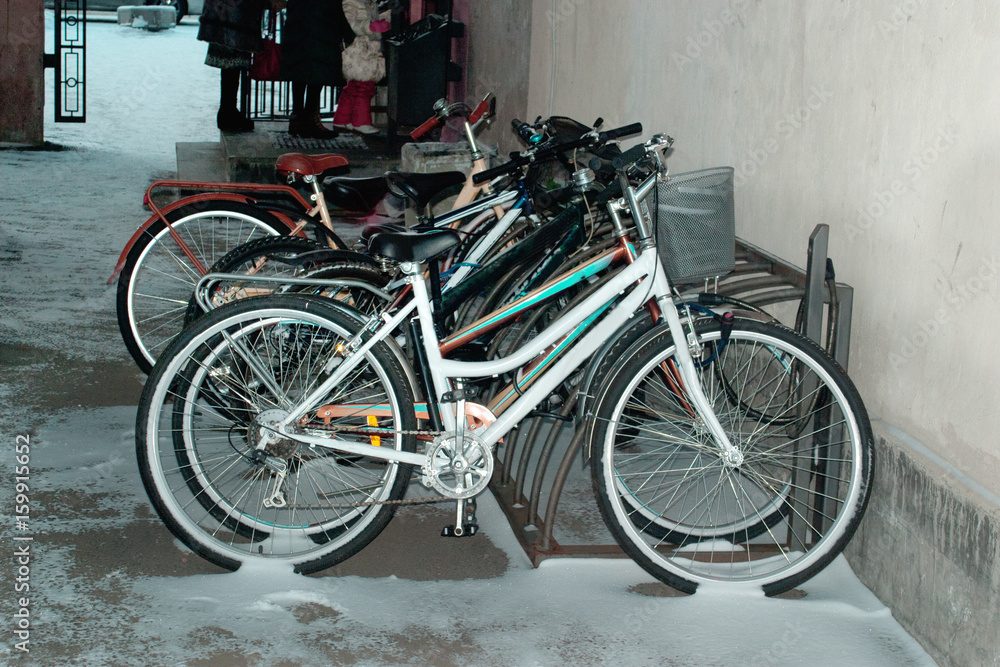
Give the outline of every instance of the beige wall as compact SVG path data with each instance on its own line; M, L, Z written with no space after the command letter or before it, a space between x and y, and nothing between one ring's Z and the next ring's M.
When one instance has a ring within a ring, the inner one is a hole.
M532 5L527 115L559 113L585 120L603 115L607 126L640 120L648 133L661 130L677 138L671 164L677 171L731 163L738 168L738 235L804 266L807 235L819 221L831 225L831 250L840 279L857 287L850 369L872 413L911 434L985 487L1000 493L1000 445L996 427L1000 377L998 285L1000 278L1000 187L995 184L1000 171L1000 5L986 0L944 3L921 0L536 0ZM510 65L492 71L498 86L516 87L521 78L520 45L528 36L507 32ZM490 28L473 20L474 43ZM497 25L509 25L509 17L493 15Z
M480 100L489 91L497 96L497 115L492 127L481 134L485 144L499 143L506 152L517 148L510 129L510 120L515 117L524 120L527 114L527 107L532 0L478 0L471 3L471 16L469 24L468 84L469 100Z

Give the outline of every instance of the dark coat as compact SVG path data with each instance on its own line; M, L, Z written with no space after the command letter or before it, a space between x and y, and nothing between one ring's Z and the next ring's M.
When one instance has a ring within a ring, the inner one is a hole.
M341 55L346 39L350 41L354 34L345 18L340 0L288 0L285 23L281 33L282 57L282 78L295 82L339 86L347 84L343 77Z
M199 40L221 45L230 48L255 53L262 51L262 18L265 5L263 0L205 0L198 36Z

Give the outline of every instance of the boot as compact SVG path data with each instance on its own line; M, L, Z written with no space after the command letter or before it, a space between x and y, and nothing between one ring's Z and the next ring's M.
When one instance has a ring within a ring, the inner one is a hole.
M337 132L328 128L323 125L318 111L311 114L305 113L296 114L291 117L289 123L289 133L293 136L305 138L330 139L339 136Z
M288 133L293 137L297 137L306 136L302 133L305 131L303 121L304 115L300 113L294 114L290 117L289 122Z
M244 116L238 109L234 108L230 109L220 109L217 114L217 128L224 132L252 132L254 129L254 122Z
M333 121L334 128L338 130L343 130L350 131L354 129L353 121L354 111L354 106L356 103L356 99L350 86L351 82L349 82L347 87L345 87L338 102Z

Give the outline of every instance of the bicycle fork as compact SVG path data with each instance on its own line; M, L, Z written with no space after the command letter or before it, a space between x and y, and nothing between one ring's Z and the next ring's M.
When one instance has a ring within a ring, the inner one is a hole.
M675 343L676 366L691 406L695 412L695 417L711 434L718 448L720 457L727 467L734 468L743 464L744 455L730 440L722 426L703 389L692 354L701 349L690 317L685 318L686 324L682 322L675 303L672 298L669 284L661 266L657 266L655 280L656 294L666 295L658 297L659 306Z

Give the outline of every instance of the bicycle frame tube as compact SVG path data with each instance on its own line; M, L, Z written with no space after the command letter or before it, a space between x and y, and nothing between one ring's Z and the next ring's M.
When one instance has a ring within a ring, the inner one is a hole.
M345 377L357 364L366 352L380 340L385 338L415 310L419 315L423 334L430 343L425 345L434 386L439 396L448 390L450 378L491 376L519 368L532 360L553 343L568 334L631 285L649 276L650 262L637 261L625 268L579 305L563 315L560 319L518 352L498 360L483 362L467 362L444 359L434 331L426 286L422 279L412 280L414 298L390 319L383 318L384 322L377 331L336 369L333 374L295 409L282 423L289 424L302 416ZM619 250L614 250L527 296L505 309L508 318L573 285L609 265L618 256ZM627 302L634 305L632 312L651 297L649 289L641 286L635 289ZM454 428L454 417L443 403L442 408L446 428ZM497 326L503 321L496 317L490 326ZM612 326L603 336L609 336L617 328ZM564 378L555 380L556 385Z
M523 193L510 209L495 223L487 234L476 243L468 255L462 259L462 263L456 268L445 286L446 292L449 284L453 287L464 279L473 269L473 265L478 264L493 247L494 245L521 215L525 209L527 200Z
M439 228L451 227L456 223L467 219L474 214L479 213L514 200L519 194L517 190L505 190L505 191L486 197L480 200L461 207L457 207L446 213L435 218L433 226Z
M559 293L578 284L624 258L622 249L616 248L607 251L570 272L557 277L540 287L501 309L484 317L440 342L441 355L447 355L455 349L513 319L526 310Z
M415 310L418 315L433 386L438 398L444 430L456 430L459 418L454 405L440 398L451 389L453 379L496 376L522 367L548 351L546 359L532 370L535 380L480 436L488 446L494 445L526 416L616 332L622 320L633 315L653 297L675 341L675 355L684 388L698 415L712 434L724 460L728 465L737 466L742 462L742 454L730 442L702 389L683 325L674 302L671 288L656 251L652 248L634 258L632 246L622 241L618 248L608 251L573 271L563 275L505 308L482 319L445 341L438 343L426 284L415 267L407 276L413 292L413 299L394 316L382 315L383 324L283 421L279 429L291 438L348 452L406 462L416 462L420 457L407 453L384 451L377 447L286 433L287 426L310 410L356 366L371 347L385 338ZM446 359L443 355L607 267L616 259L624 259L629 264L516 352L495 360L474 362ZM594 322L625 291L629 291L601 322ZM591 330L572 346L572 354L561 354L588 326ZM629 189L633 212L638 210L633 192ZM560 347L554 351L547 349L558 342ZM362 340L360 332L351 342ZM641 190L650 192L649 182Z
M490 191L490 186L488 182L476 185L473 181L473 177L477 174L487 170L486 159L481 157L473 161L473 167L455 203L455 209L460 208L470 203L477 197L479 193L484 191L488 194L492 194Z
M439 397L450 389L450 379L497 375L520 367L544 352L552 344L565 336L579 333L577 329L631 287L630 292L572 348L573 354L564 354L527 389L480 437L490 447L502 438L607 340L616 331L621 320L634 314L652 297L657 298L678 344L678 363L683 379L699 413L707 422L723 454L733 450L703 393L685 342L684 331L671 298L669 284L654 252L646 252L606 282L593 294L564 315L518 352L497 360L482 362L468 362L444 359L436 339L426 285L418 276L412 281L414 298L391 318L383 316L383 324L309 396L285 418L279 428L288 437L308 443L366 456L415 464L423 464L423 456L368 445L286 432L287 426L307 413L354 369L372 347L385 338L416 309L419 317L434 388ZM455 430L457 421L454 406L447 402L439 402L442 420L445 430Z

